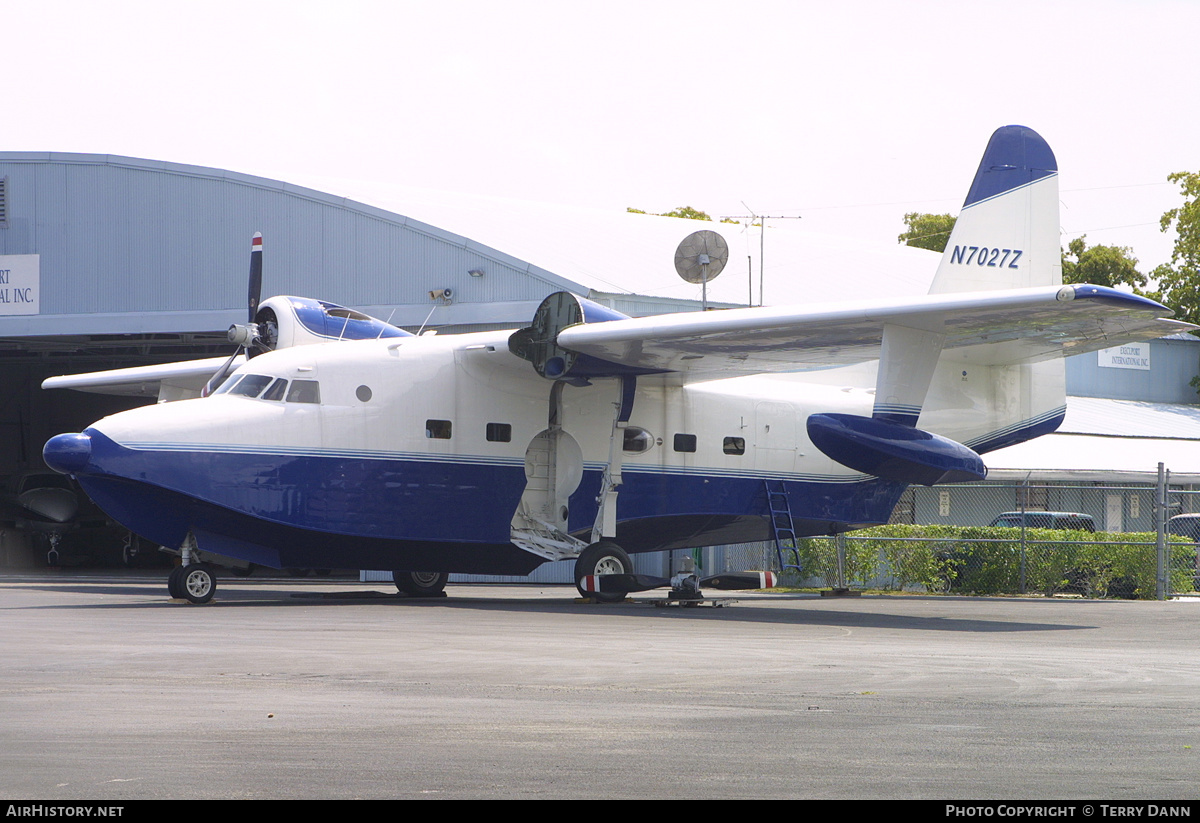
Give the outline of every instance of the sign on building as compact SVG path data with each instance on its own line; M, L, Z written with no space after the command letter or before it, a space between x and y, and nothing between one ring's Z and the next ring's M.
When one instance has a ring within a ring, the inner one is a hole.
M36 254L29 255L0 255L0 315L27 315L39 313L40 286L40 256Z
M1150 370L1150 342L1145 342L1128 344L1116 347L1098 350L1098 366L1104 368L1122 368L1129 369Z

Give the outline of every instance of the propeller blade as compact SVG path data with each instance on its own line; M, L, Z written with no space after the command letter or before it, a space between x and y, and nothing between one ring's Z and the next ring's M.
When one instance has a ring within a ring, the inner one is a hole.
M646 591L671 585L671 581L665 578L636 574L608 574L604 575L590 575L583 578L580 585L584 591L600 593L622 593L626 594L635 592Z
M256 232L253 236L249 278L248 299L249 312L247 323L253 323L258 310L261 297L262 275L262 232Z
M207 397L221 385L231 370L232 365L237 356L241 353L241 348L235 350L231 356L215 374L209 379L201 393L201 397Z
M726 573L705 578L700 581L702 586L722 590L745 590L771 588L777 585L778 577L776 573L769 571L746 571L740 572Z
M234 361L244 350L248 359L251 355L253 346L257 341L257 328L254 324L261 296L262 274L262 232L256 232L252 238L252 244L248 292L248 300L249 318L246 326L232 325L228 332L230 341L236 343L238 347L218 371L209 379L201 393L201 397L207 397L219 388L231 370Z

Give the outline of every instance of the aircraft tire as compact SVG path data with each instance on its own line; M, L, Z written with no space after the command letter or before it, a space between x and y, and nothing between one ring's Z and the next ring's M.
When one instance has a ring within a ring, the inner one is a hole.
M583 550L576 561L574 569L574 576L577 589L582 597L602 602L619 602L625 598L625 593L602 593L585 591L582 586L583 578L592 575L617 574L632 574L633 564L628 554L617 544L608 540L600 540Z
M181 580L184 566L175 566L171 571L168 577L167 587L170 597L177 599L184 599Z
M216 576L211 567L204 563L181 567L183 572L180 576L180 587L183 597L189 601L196 604L208 603L214 596L217 584Z
M431 597L440 595L443 591L448 580L449 573L443 572L418 572L398 570L392 572L394 582L399 592L415 597Z

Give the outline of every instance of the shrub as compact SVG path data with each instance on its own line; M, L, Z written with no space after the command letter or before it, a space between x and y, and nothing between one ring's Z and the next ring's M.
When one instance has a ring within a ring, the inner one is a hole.
M890 575L890 588L921 586L930 591L952 591L975 594L1019 593L1021 564L1021 532L1019 528L891 524L865 529L846 535L846 581L864 585L880 574ZM1154 533L1097 533L1029 528L1025 530L1025 590L1050 596L1067 590L1091 597L1112 596L1150 598L1155 597L1157 558ZM836 544L832 538L810 538L799 542L802 567L832 583L836 578ZM1172 537L1171 591L1191 591L1196 573L1196 546L1182 538Z

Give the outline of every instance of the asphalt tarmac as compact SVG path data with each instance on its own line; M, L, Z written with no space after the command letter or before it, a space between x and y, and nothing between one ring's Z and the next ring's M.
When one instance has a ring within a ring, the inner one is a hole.
M1151 602L896 596L833 599L799 595L741 594L726 608L656 608L649 604L577 604L573 588L547 585L451 585L444 600L405 600L386 584L341 580L221 579L215 602L200 607L168 599L164 572L132 577L79 574L0 575L0 797L113 801L155 798L650 798L1193 799L1200 795L1200 601Z

